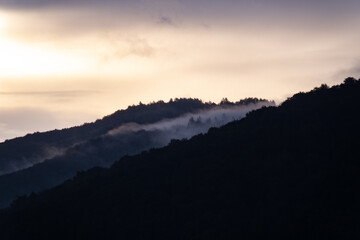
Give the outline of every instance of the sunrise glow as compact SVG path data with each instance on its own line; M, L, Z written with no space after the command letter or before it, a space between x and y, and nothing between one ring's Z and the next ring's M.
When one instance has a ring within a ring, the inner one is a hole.
M3 67L0 73L0 77L20 77L33 76L31 77L54 75L67 75L76 73L81 67L82 62L76 60L70 55L56 53L38 48L19 44L4 40L0 40L0 65Z
M259 97L274 100L279 103L298 91L306 91L324 82L330 85L339 83L343 78L360 74L358 66L360 37L355 30L360 23L356 9L357 1L347 0L349 5L332 3L325 10L319 1L291 5L286 1L276 1L272 4L266 1L238 1L207 2L200 0L193 3L178 1L142 1L138 2L116 1L51 1L44 0L35 2L21 0L0 2L0 114L7 109L28 109L45 111L60 122L66 118L70 127L75 111L80 115L79 119L89 121L141 101L148 102L179 97L193 97L218 103L224 96L234 101L247 97ZM12 123L0 123L10 129ZM48 128L55 128L57 124L49 124Z

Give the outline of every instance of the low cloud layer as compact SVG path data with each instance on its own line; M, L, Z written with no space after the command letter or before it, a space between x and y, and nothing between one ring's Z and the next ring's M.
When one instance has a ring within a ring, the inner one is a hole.
M43 110L37 109L0 109L0 142L13 137L18 136L24 135L27 133L38 131L42 131L49 130L47 126L55 125L57 121L55 116L49 112Z
M186 139L198 134L207 132L212 127L220 127L232 121L239 120L245 116L250 111L266 106L272 106L275 104L271 102L262 102L255 104L249 104L245 106L218 106L213 109L189 114L173 119L166 119L156 123L150 124L142 124L130 123L122 125L119 127L111 130L103 137L110 136L120 136L131 132L148 131L161 131L163 138L163 145L165 145L172 139Z
M92 119L92 115L88 116L74 113L73 117L69 117L66 113L60 111L52 110L52 111L40 108L22 108L8 109L0 108L0 142L17 137L24 136L30 133L48 131L57 128L59 129L67 127L71 127L73 123L81 124L85 122L85 120Z
M3 159L0 175L30 167L44 161L48 161L63 154L69 154L68 159L78 155L77 157L82 158L84 154L95 157L91 164L86 162L84 166L93 165L100 165L107 166L120 157L119 153L128 154L134 154L152 147L161 147L166 145L173 139L186 139L198 134L207 132L212 127L219 127L231 121L242 119L249 111L265 106L275 105L273 102L259 102L255 104L251 103L246 105L235 105L225 104L214 107L209 110L186 114L176 118L166 119L150 124L143 124L129 123L123 124L116 128L101 136L95 136L94 138L71 143L72 144L65 148L57 145L46 145L46 141L42 144L41 149L34 153L28 153L28 156L18 156L17 161L11 161L11 157ZM35 125L39 128L49 125L53 115L49 113L35 109L24 109L21 111L10 112L2 111L3 116L1 130L3 136L12 133L5 130L8 123L19 124L18 131L28 129ZM106 149L112 149L114 158L105 158L101 157L97 160L97 155L101 156ZM47 136L50 139L58 133L53 133ZM23 129L19 128L21 123L25 123ZM118 154L117 151L119 147L123 148Z

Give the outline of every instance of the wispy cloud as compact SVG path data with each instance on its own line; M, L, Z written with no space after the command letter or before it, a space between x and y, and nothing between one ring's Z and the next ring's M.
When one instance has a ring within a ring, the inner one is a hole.
M87 91L77 90L74 90L70 91L0 91L0 95L27 95L54 96L67 96L74 97L91 94L99 93L99 91Z
M134 56L147 58L155 55L156 51L150 44L148 40L145 38L140 37L136 35L130 36L124 36L120 34L113 33L113 34L108 33L103 35L102 40L104 41L99 42L97 55L103 62L107 63L110 61L122 59L130 56Z
M339 79L343 79L348 77L352 77L359 78L360 76L360 60L356 60L355 63L351 66L347 68L339 70L338 72L334 74L333 78L335 81Z
M103 93L100 91L94 91L72 90L70 91L4 91L0 92L0 96L7 97L5 96L16 98L39 98L46 99L49 101L72 101L75 99L83 98L87 98L92 95L97 95Z
M16 109L0 109L0 141L4 141L4 140L18 136L24 135L31 132L40 131L50 130L49 127L58 124L57 120L54 113L46 110L41 109L29 108L18 108Z
M142 130L149 131L155 131L157 130L167 132L166 140L165 142L173 138L179 139L184 138L188 138L196 134L206 132L211 127L219 127L229 122L243 118L249 111L268 106L274 106L274 102L260 102L255 104L228 106L218 106L209 110L205 110L194 113L190 113L173 119L165 119L155 123L149 124L144 124L128 123L111 130L106 134L114 136L131 132L137 132ZM191 121L193 121L193 125L191 125Z
M161 24L174 26L174 22L173 21L170 17L164 16L160 16L159 19L158 23Z

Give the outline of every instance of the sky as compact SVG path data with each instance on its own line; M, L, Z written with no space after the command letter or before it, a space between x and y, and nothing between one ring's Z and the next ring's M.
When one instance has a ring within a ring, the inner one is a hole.
M350 75L359 79L360 71L360 1L356 0L217 0L20 0L0 0L0 141L33 132L64 128L93 121L129 105L179 97L193 97L209 101L218 102L224 97L234 101L247 97L258 97L270 99L280 103L296 92L309 90L323 83L330 85L338 84Z

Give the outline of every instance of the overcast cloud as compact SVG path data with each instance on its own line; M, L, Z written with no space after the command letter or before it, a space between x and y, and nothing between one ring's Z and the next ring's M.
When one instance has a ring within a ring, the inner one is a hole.
M273 99L278 103L297 92L310 90L323 83L330 85L338 83L350 75L359 78L360 40L360 0L306 0L302 1L284 0L130 0L0 0L0 109L10 109L21 114L21 109L40 109L46 113L43 119L48 119L48 127L54 127L65 118L74 119L74 112L78 112L79 119L93 120L89 116L99 118L116 110L141 101L145 103L158 100L167 100L177 97L196 97L204 100L218 102L225 96L234 101L247 97L257 97ZM0 115L0 123L4 130L18 132L19 126L8 121L2 120ZM66 123L79 124L73 120ZM3 116L11 114L3 111Z

